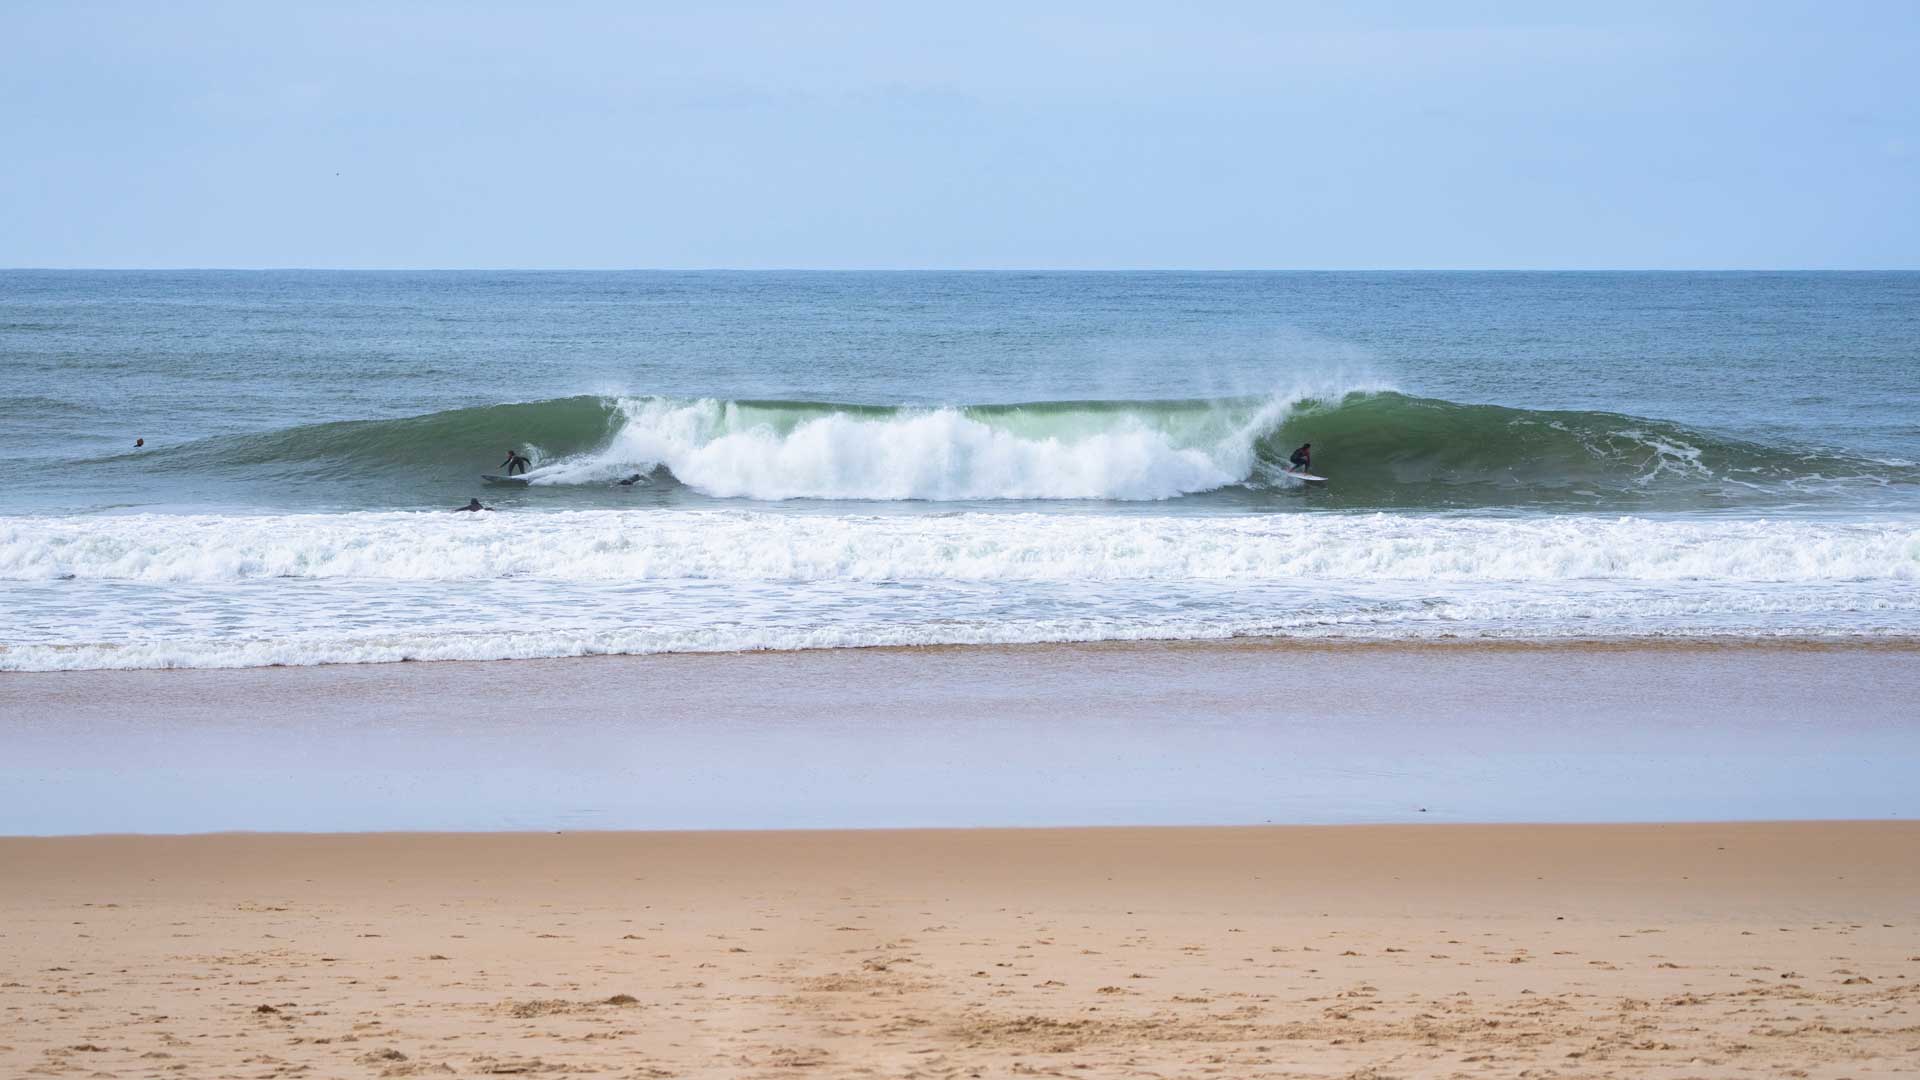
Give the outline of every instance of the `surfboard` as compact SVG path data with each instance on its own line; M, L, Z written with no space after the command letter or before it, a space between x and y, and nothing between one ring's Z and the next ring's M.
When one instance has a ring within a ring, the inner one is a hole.
M1310 483L1326 483L1328 478L1308 473L1296 471L1287 471L1282 474L1288 477Z
M526 486L529 482L529 478L523 475L516 475L512 476L497 474L482 474L482 480L490 484L517 486Z

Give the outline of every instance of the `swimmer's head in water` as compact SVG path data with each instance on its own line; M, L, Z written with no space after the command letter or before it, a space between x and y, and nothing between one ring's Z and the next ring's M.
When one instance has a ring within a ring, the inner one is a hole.
M139 448L144 446L144 438L137 438L134 444L135 448Z

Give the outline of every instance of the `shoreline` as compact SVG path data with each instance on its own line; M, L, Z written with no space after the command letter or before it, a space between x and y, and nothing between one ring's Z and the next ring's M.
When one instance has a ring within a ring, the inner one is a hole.
M694 648L486 658L415 658L223 665L187 665L20 670L0 668L0 683L12 677L80 676L110 674L191 673L385 667L415 665L440 666L632 661L682 657L731 657L831 653L931 655L960 652L1130 649L1252 650L1282 652L1408 651L1515 652L1770 650L1905 652L1920 654L1920 634L1864 631L1826 634L1791 632L1775 636L1729 633L1568 636L1482 636L1446 634L1373 637L1347 634L1241 635L1218 637L1154 637L1045 640L1041 641L838 644L787 648L703 649Z
M15 1021L0 1038L0 1070L27 1075L611 1075L627 1077L850 1075L1227 1075L1252 1078L1575 1073L1586 1077L1801 1075L1820 1080L1894 1071L1911 1058L1920 978L1920 822L1579 826L1387 826L434 835L0 838L0 1007Z

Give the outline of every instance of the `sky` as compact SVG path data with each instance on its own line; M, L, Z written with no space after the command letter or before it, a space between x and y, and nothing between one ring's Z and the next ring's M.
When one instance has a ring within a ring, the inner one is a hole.
M336 2L307 4L0 0L0 267L618 268L1920 268L1920 3L1168 3L958 3Z

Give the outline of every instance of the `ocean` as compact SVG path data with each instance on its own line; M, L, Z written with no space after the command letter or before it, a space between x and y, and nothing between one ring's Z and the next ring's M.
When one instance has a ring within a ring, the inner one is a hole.
M0 670L258 666L698 651L1219 638L1450 640L1920 640L1920 273L1084 273L0 271L0 612ZM511 447L533 459L525 487L486 483ZM1288 452L1309 441L1320 486L1285 476ZM476 496L492 511L452 512Z

